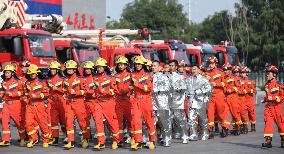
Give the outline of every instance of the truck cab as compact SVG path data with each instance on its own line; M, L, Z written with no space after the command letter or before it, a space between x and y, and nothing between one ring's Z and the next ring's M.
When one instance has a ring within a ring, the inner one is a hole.
M146 42L138 43L134 41L132 43L135 48L139 48L141 50L142 54L145 58L153 61L156 60L160 61L162 65L173 59L173 55L170 46L167 45L162 43L163 44L157 44Z
M90 61L94 62L99 58L100 58L99 50L99 46L96 44L83 41L71 40L54 40L54 42L56 53L58 60L61 64L63 64L68 60L72 60L76 61L79 65L83 63L82 62L86 61Z
M108 63L109 67L113 69L115 65L115 61L117 56L121 55L126 57L128 60L130 64L130 68L131 67L133 66L132 59L134 57L140 55L142 55L142 53L140 49L129 46L125 46L127 47L121 47L109 48L101 49L100 52L101 56L102 54L102 58L106 59Z
M47 75L47 67L50 61L56 60L56 54L54 50L53 38L50 33L42 30L26 29L19 29L12 28L0 31L0 57L1 57L0 61L2 64L8 62L20 62L25 59L29 59L31 63L38 65L44 75ZM21 70L17 66L17 74L19 75Z

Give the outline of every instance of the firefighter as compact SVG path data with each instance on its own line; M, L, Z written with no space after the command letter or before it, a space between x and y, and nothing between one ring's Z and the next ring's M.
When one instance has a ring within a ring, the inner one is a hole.
M256 132L255 123L256 125L256 116L255 105L254 96L256 93L256 89L254 80L249 80L248 77L248 73L250 72L248 68L247 67L246 72L244 75L246 77L247 85L247 93L245 97L247 101L247 105L248 113L249 120L251 124L251 132Z
M13 120L18 130L18 131L20 138L20 146L22 147L26 145L25 140L26 136L25 133L24 118L23 105L22 107L20 98L23 94L22 88L22 84L16 76L15 71L16 71L14 66L10 64L9 64L5 66L4 71L4 80L1 85L0 93L0 97L4 98L5 104L4 102L2 113L2 142L0 142L0 146L9 146L10 144L10 128L9 124L10 118Z
M60 126L64 134L66 134L66 125L65 114L66 102L64 98L61 96L63 96L63 92L64 78L59 75L59 73L61 65L56 61L52 61L51 63L50 61L48 68L49 68L49 72L50 78L45 81L47 81L47 85L49 89L50 93L48 101L50 106L50 111L51 125L52 138L49 143L51 145L58 145L59 134L59 130Z
M208 127L207 108L210 96L212 92L212 87L208 79L200 74L200 72L201 72L197 66L193 66L192 69L192 76L187 79L187 83L188 89L187 93L189 98L190 105L189 106L189 110L188 121L190 128L190 133L189 140L194 141L198 140L199 132L197 132L197 128L201 127L201 133L200 131L201 136L201 140L207 140L209 137L208 130L207 125Z
M185 108L186 91L187 89L186 80L185 76L182 75L178 73L177 74L178 62L177 60L172 60L170 63L170 67L171 75L170 73L171 89L171 94L172 98L170 104L170 108L172 112L172 120L174 120L177 127L178 128L173 130L180 130L182 142L183 144L187 144L188 142L187 127L187 123L186 114L184 110ZM177 134L176 137L178 137Z
M160 62L158 61L154 61L152 66L153 78L153 93L152 97L153 101L153 107L155 112L156 122L160 124L162 132L161 131L162 136L163 146L168 147L169 147L171 143L172 125L171 121L170 100L170 90L171 86L170 83L170 79L168 75L160 71Z
M152 71L151 66L152 68L152 61L148 59L145 59L145 63L146 69L147 72L151 72Z
M91 118L94 113L94 106L96 94L95 95L96 86L94 82L94 63L91 61L86 61L82 64L84 80L85 84L85 94L84 98L86 110L87 116L86 122L87 124L87 135L88 133L91 138L91 131L90 122Z
M185 60L180 60L179 62L178 69L178 73L182 75L187 79L189 78L189 77L185 68L186 68L186 64ZM187 119L188 119L189 109L189 100L187 99L185 99L185 111Z
M83 135L83 139L80 144L81 144L83 148L87 148L88 146L88 141L89 135L87 129L87 121L86 123L87 116L84 102L85 84L83 78L77 76L78 69L76 61L71 60L67 60L69 61L65 62L66 74L67 77L64 80L64 87L66 102L65 119L66 117L66 129L67 133L68 143L64 145L64 148L68 150L72 148L74 148L74 134L75 132L73 124L75 117L76 117Z
M224 73L217 69L217 67L218 59L214 56L210 56L209 59L208 76L209 80L213 86L213 94L210 101L208 105L208 120L209 138L214 138L214 135L213 130L215 117L216 115L216 118L220 123L222 127L222 131L220 133L221 136L224 137L228 136L228 129L230 126L230 122L227 120L229 119L227 114L225 100L225 96L224 91L226 86L224 80Z
M96 94L96 100L94 104L94 112L93 116L94 116L96 128L96 134L98 141L98 143L93 147L97 150L101 150L105 148L105 132L103 120L104 120L104 117L109 125L109 126L112 133L113 137L112 149L117 149L121 143L122 139L119 134L119 127L115 108L116 106L115 96L115 92L117 91L115 80L111 75L111 73L107 66L107 62L104 58L100 58L96 61L95 65L96 71L96 75L94 78L94 82L97 87Z
M48 94L48 89L46 84L45 81L38 79L38 74L40 71L38 68L38 66L34 64L30 64L27 71L27 75L29 75L28 79L25 84L25 92L27 97L26 102L27 103L26 108L26 113L25 117L26 121L26 130L30 140L28 144L27 145L28 148L32 148L37 142L38 144L38 138L37 129L34 127L38 124L40 127L42 134L43 147L46 148L48 147L48 143L50 138L50 129L48 125L48 115L46 111L47 110L46 101Z
M132 80L134 88L133 94L130 99L131 103L131 113L132 123L134 128L133 135L134 133L135 144L131 145L131 149L133 150L137 150L142 147L142 116L144 120L148 130L150 143L149 145L149 149L155 149L155 145L154 143L156 139L154 121L154 117L152 101L151 97L152 93L152 79L151 75L145 72L145 60L143 56L137 56L134 60L134 70L135 70L132 75Z
M120 56L116 62L116 70L117 74L115 74L115 78L117 87L117 92L116 103L117 101L116 108L116 112L118 120L119 128L119 133L122 138L123 136L123 128L124 120L126 120L127 127L129 131L129 132L133 132L133 128L131 124L131 112L130 95L133 88L133 86L131 82L131 74L127 67L128 67L128 60L125 56ZM133 136L131 133L132 138L133 140ZM133 141L132 139L132 143L133 145Z
M223 69L225 72L224 80L225 80L227 87L226 85L225 95L226 93L226 98L225 100L228 106L230 113L231 113L233 130L232 129L232 134L236 135L236 136L240 135L240 126L242 122L240 116L240 110L238 102L238 87L239 87L237 78L234 77L231 73L232 66L228 63L223 65Z
M265 86L266 95L263 101L264 104L265 102L264 113L264 120L265 124L264 133L264 137L267 141L264 143L262 143L262 147L267 148L272 148L272 143L271 145L273 134L273 121L275 122L278 128L278 131L280 135L281 139L281 148L284 148L284 122L283 118L284 116L282 103L283 99L283 92L281 88L282 86L277 80L278 70L276 66L271 65L266 68L266 76L268 81L267 82Z
M248 112L247 103L248 103L246 99L246 94L248 93L246 73L247 72L247 68L246 67L242 67L241 69L240 67L240 78L239 83L240 81L239 90L239 98L240 114L242 122L241 129L241 133L243 134L247 134L248 132L248 127L247 127L249 119L248 118Z

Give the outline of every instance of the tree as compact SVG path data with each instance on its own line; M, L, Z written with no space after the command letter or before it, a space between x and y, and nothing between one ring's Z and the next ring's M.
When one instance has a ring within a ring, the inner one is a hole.
M161 31L161 34L152 36L155 39L168 39L166 38L175 39L179 39L186 40L189 38L188 34L190 33L190 29L189 22L183 10L183 6L176 1L178 0L136 0L127 4L123 10L121 19L117 22L111 22L111 24L108 24L107 28L124 28L139 29L146 28L154 30L158 30Z

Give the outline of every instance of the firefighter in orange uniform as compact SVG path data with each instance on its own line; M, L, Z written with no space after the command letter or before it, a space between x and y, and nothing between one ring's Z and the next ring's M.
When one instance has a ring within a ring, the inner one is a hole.
M226 87L226 93L225 91L226 97L226 102L229 108L229 110L232 116L232 120L233 122L232 124L233 128L232 133L237 136L238 135L240 135L240 129L241 121L240 114L240 110L238 102L238 85L237 78L234 77L231 73L232 66L228 63L226 64L224 64L223 69L225 72L224 81L225 79Z
M210 101L208 105L208 120L209 138L214 138L214 134L213 131L215 116L216 116L222 127L221 136L224 137L228 136L228 128L230 127L230 123L228 120L228 116L226 112L226 106L224 90L225 90L224 73L218 70L217 68L217 64L218 60L215 56L211 56L210 58L209 56L209 67L208 76L209 80L213 86L213 93Z
M246 94L248 93L247 82L246 75L245 75L247 71L247 67L243 67L240 69L239 92L239 100L240 112L242 123L241 129L241 133L246 134L248 133L248 127L247 127L249 119L248 118L248 110L247 105Z
M50 93L48 101L50 106L50 110L51 120L51 126L52 138L49 143L49 144L54 145L58 145L59 133L59 125L61 125L62 132L66 134L66 125L65 114L66 102L64 98L62 97L63 95L63 86L64 80L62 76L61 78L58 74L61 66L59 65L61 64L56 61L51 61L48 67L49 69L50 78L47 81L47 85L50 90Z
M87 148L89 144L88 145L88 141L89 135L87 129L87 121L86 123L87 116L84 102L85 84L83 78L77 76L77 64L76 62L72 60L68 60L65 64L65 65L67 76L64 80L64 87L66 102L66 108L65 112L66 120L66 127L67 133L68 143L64 145L64 148L68 150L72 148L74 148L74 134L75 132L73 124L75 117L76 117L83 135L83 139L80 144L83 148Z
M0 97L4 98L5 103L2 112L2 142L0 142L0 146L9 146L10 144L10 128L9 124L10 118L13 120L17 127L20 138L20 146L23 146L22 147L26 145L25 141L26 135L25 136L24 115L25 114L23 111L20 98L23 94L22 88L22 84L16 76L15 71L16 71L14 66L10 64L9 64L5 66L4 71L4 80L2 83L2 89L0 89Z
M149 134L150 143L149 145L149 149L153 149L155 148L155 144L154 143L156 139L155 129L154 122L154 115L152 101L151 97L152 95L152 77L144 71L143 67L145 67L145 58L141 56L137 56L134 60L134 64L135 70L133 74L132 75L132 80L134 88L133 94L130 99L131 103L131 110L132 124L134 129L133 134L134 134L135 144L132 144L131 147L132 150L137 150L142 147L142 116L145 121Z
M40 72L36 64L30 64L27 73L29 75L29 79L26 81L25 86L25 95L27 96L26 103L27 101L26 109L26 113L25 117L26 121L26 130L30 140L28 144L27 145L28 148L32 148L38 141L38 138L37 129L34 128L38 124L40 127L42 134L43 147L46 148L48 147L48 143L50 138L50 130L48 124L48 115L46 111L47 109L46 99L48 95L48 89L46 84L45 81L38 79L38 73Z
M107 66L107 62L104 58L100 58L96 61L95 66L96 70L96 74L94 78L94 82L97 87L96 94L96 100L94 104L93 114L95 121L96 129L96 133L98 141L98 144L94 145L95 150L100 150L105 148L105 132L103 120L105 118L110 127L113 137L112 149L117 149L118 147L121 143L122 139L119 134L119 127L116 112L115 110L116 102L114 97L117 90L115 80L114 78L110 76L110 71Z
M283 85L282 85L278 82L277 81L278 70L275 66L271 65L266 68L266 76L268 81L267 82L265 86L266 95L263 101L264 104L265 102L264 113L264 120L265 124L264 133L264 137L267 141L264 143L262 143L262 147L267 148L272 148L272 143L271 145L273 134L273 121L275 122L278 128L278 131L280 135L281 139L281 148L284 148L284 116L282 103L283 101L283 89L281 89Z
M130 71L127 70L128 63L128 59L126 57L122 56L118 58L117 62L116 60L117 67L116 65L116 70L117 74L115 74L116 83L117 87L117 95L116 99L117 103L116 106L116 111L118 119L119 129L120 136L123 137L123 127L124 121L125 119L127 123L127 127L129 131L129 132L133 132L133 129L131 125L131 114L130 97L131 89L132 91L133 87L131 80L131 75ZM132 137L133 138L134 137L130 134Z
M248 77L249 69L247 69L246 73L244 75L246 76L247 86L247 93L245 97L246 97L247 103L248 114L249 120L251 124L251 132L255 132L256 130L255 126L256 120L256 116L255 105L254 96L256 93L256 89L254 80L249 80Z
M91 61L85 61L82 65L84 78L85 82L85 102L87 117L86 121L87 123L87 132L90 136L91 138L91 133L90 122L92 114L92 109L93 111L94 105L93 107L95 100L95 93L96 87L94 81L93 75L94 71L94 63Z

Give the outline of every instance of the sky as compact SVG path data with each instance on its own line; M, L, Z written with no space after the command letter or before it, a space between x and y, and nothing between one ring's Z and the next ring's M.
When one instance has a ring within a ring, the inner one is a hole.
M192 21L198 23L202 22L209 15L213 15L215 12L223 10L229 10L233 15L234 13L234 4L240 0L191 0L191 10L191 16L190 16ZM114 20L119 20L123 9L127 3L134 1L132 0L106 0L107 9L106 14L107 12L107 16L109 16ZM190 0L179 0L179 2L185 5L184 10L187 11L188 9L188 1Z

